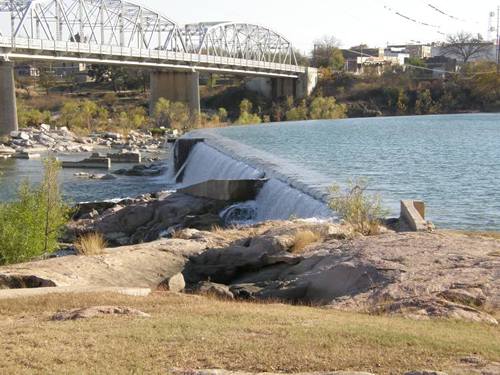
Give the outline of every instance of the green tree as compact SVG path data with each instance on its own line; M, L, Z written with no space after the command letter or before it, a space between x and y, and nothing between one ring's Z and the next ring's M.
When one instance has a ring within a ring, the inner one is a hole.
M27 261L35 257L52 252L57 249L59 236L71 213L70 209L62 200L59 188L58 175L61 167L54 157L44 160L44 176L40 185L33 187L26 181L21 184L16 201L0 204L0 251L0 264L9 264Z
M433 105L433 102L430 90L426 89L427 90L420 91L418 94L417 99L415 105L415 113L421 115L430 113Z
M296 121L307 120L308 118L308 111L307 104L305 100L302 100L299 105L298 107L293 107L286 112L286 120L289 121Z
M319 119L333 119L346 118L347 108L344 104L337 104L335 97L320 97L313 98L310 108L310 113L309 117L314 120Z
M66 102L61 110L61 114L59 122L62 126L66 126L75 131L80 131L91 132L96 130L101 126L107 124L109 114L107 110L101 107L95 102L87 100L82 101L84 102L70 101Z
M27 108L23 103L19 103L17 107L18 121L20 128L31 127L35 127L41 125L42 123L46 123L50 122L51 117L51 113L48 111L41 111L37 109L31 108Z
M40 71L40 75L38 79L38 82L41 87L46 91L46 96L50 95L50 89L55 86L56 82L56 77L53 71L49 69L41 69Z
M226 109L221 107L222 108L219 108L217 112L217 116L219 117L220 122L226 122L228 119L228 113Z
M407 113L408 107L408 103L409 101L407 96L404 90L400 89L399 91L397 105L397 112L399 115L403 115Z
M188 108L184 103L176 102L171 102L168 100L161 97L155 105L154 114L154 120L156 127L174 128L179 129L185 130L190 128L192 122L192 117Z
M238 125L242 125L259 124L263 121L262 120L257 114L252 114L253 105L251 101L247 99L244 99L240 104L240 114L239 118L234 122Z

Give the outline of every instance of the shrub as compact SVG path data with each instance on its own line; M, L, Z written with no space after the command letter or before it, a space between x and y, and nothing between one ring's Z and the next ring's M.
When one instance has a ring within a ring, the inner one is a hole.
M302 230L295 233L294 245L291 250L292 253L299 253L303 252L305 248L312 244L316 243L320 241L322 237L320 233L314 232L310 230Z
M159 128L164 127L173 128L182 130L189 129L191 125L191 114L189 109L184 103L178 102L171 102L161 97L156 104L154 110L154 118L155 126Z
M379 195L370 195L366 194L367 186L366 180L361 179L349 182L349 186L343 191L337 184L330 189L332 196L330 203L330 208L338 213L343 220L352 226L355 231L364 235L374 235L380 233L380 219L388 213L381 205L381 200Z
M12 202L0 204L0 260L0 264L11 264L26 261L38 256L55 251L58 245L58 238L62 229L70 216L70 209L62 200L59 189L58 176L60 167L58 162L52 158L44 160L44 176L40 185L35 187L30 186L28 182L22 183L18 191L17 199Z
M105 124L107 125L108 117L108 112L105 108L101 107L96 103L88 100L81 101L83 102L71 101L66 102L61 110L61 115L59 121L61 126L65 126L78 133L87 133L95 131L100 127Z
M322 97L320 96L313 99L310 108L310 113L309 117L314 120L319 119L338 119L346 117L347 109L346 105L337 103L335 97Z
M239 125L243 125L260 124L262 121L260 117L256 114L251 113L252 111L253 105L248 99L244 99L240 104L240 115L238 119L236 120L235 124Z
M100 233L88 233L78 238L74 245L79 255L88 256L92 256L99 255L103 254L104 250L107 246L107 244L102 234Z
M307 120L308 118L308 110L307 105L305 100L302 100L299 106L297 107L293 107L293 102L291 107L286 113L286 120L289 121L296 121Z
M46 123L50 122L51 117L51 113L48 111L42 111L32 108L28 108L21 104L19 104L17 110L19 127L23 128L28 127L35 127L41 125L42 123Z

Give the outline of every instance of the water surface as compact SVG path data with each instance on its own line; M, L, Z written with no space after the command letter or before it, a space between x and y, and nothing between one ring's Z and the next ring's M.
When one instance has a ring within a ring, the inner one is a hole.
M352 119L328 121L312 121L217 129L215 133L292 162L299 168L298 174L311 170L320 174L333 183L345 184L350 178L365 177L369 179L371 189L381 193L385 203L396 216L399 212L399 200L404 199L422 199L427 203L429 218L442 227L465 229L500 230L500 114L475 114L471 115L457 115Z

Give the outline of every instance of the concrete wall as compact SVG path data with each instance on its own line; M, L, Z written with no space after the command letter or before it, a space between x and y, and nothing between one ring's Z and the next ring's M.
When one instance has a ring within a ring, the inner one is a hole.
M192 113L200 113L199 72L185 72L163 71L155 71L151 73L151 87L150 112L153 113L154 107L159 99L163 98L173 102L182 102L187 104Z
M292 97L296 99L300 99L305 98L311 94L316 86L318 81L318 71L314 68L307 68L306 74L300 74L298 79L290 78L282 78L260 77L252 78L246 82L246 87L250 90L257 92L270 100L276 100L282 98Z
M178 192L192 196L230 202L242 202L254 200L267 180L211 180L179 189Z
M18 125L16 101L15 91L14 70L13 62L0 62L0 136L8 135L10 132L18 130Z

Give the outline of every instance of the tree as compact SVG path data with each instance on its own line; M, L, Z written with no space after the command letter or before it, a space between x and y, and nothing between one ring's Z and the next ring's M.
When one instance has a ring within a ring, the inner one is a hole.
M314 120L319 119L333 119L346 118L347 108L344 104L337 104L335 97L324 97L321 96L314 98L311 104L309 117Z
M408 101L409 103L408 97L403 89L400 89L398 95L398 99L396 107L397 107L397 112L399 115L403 115L407 113L408 107Z
M291 107L286 113L286 120L289 121L298 121L307 120L308 118L308 111L307 104L305 100L302 100L299 105L298 107Z
M17 200L7 203L0 203L0 250L0 264L11 264L30 260L34 257L53 252L57 249L59 236L71 213L70 208L63 202L60 192L58 178L60 163L54 157L44 160L44 176L40 185L32 188L26 181L19 187Z
M50 89L55 86L56 82L56 78L54 72L50 70L46 69L41 69L40 71L40 75L38 79L38 81L41 87L45 89L47 97L50 93Z
M190 128L191 118L190 112L188 108L184 103L178 102L171 102L161 97L155 105L154 114L154 120L157 127L173 128L180 129L184 130Z
M324 36L324 37L315 41L314 48L312 55L312 65L319 68L328 68L336 70L341 70L344 66L345 61L342 52L339 48L340 44L339 40L332 36Z
M65 103L62 109L59 121L62 126L66 126L73 130L78 130L87 132L91 132L95 130L101 125L106 123L108 119L108 111L104 108L100 107L94 102L87 100L81 102L73 101L73 100Z
M257 115L252 113L253 106L252 102L247 99L244 99L240 104L240 115L238 119L237 119L235 123L239 125L244 125L259 124L262 122L261 118Z
M431 93L429 89L424 90L420 92L419 91L415 106L415 113L421 115L427 114L431 111L433 104Z
M443 55L460 60L463 64L467 64L472 58L477 57L484 53L488 52L491 48L491 43L485 42L481 35L474 37L472 34L464 32L460 32L456 34L448 36L446 41L441 48Z

